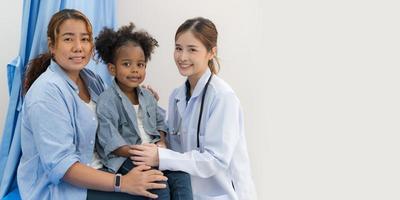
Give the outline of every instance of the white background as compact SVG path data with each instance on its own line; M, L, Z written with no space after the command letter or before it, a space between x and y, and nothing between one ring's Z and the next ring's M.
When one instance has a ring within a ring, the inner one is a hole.
M170 91L184 80L178 73L173 61L174 35L177 28L185 19L203 15L215 22L219 31L219 55L222 65L220 76L232 86L241 100L245 115L248 144L254 178L260 200L295 200L299 199L334 200L375 199L379 200L400 199L400 98L399 90L400 80L400 5L399 1L379 0L362 1L352 0L320 1L306 0L302 1L288 0L271 1L251 0L201 0L178 0L160 1L118 0L117 15L121 25L133 21L137 26L151 32L158 40L160 45L149 64L147 82L157 89L161 96L160 104L165 107ZM2 131L8 100L6 81L6 64L18 53L22 5L20 1L7 1L7 5L0 8L1 31L0 44L0 127Z

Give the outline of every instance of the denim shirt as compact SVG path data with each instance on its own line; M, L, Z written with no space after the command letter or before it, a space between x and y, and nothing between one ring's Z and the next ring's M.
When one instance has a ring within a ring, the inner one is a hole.
M126 159L125 157L120 157L113 154L112 152L122 146L134 144L140 144L141 142L137 120L137 114L131 102L128 98L121 90L118 85L114 80L112 85L103 93L99 97L97 105L97 114L99 122L99 126L97 134L96 149L104 165L112 172L116 173ZM167 132L167 129L165 121L165 111L157 105L157 102L153 95L147 90L138 86L136 90L138 97L140 106L143 112L143 124L145 132L149 135L153 143L159 140L159 131Z
M83 164L88 164L92 161L97 124L97 120L94 113L88 108L78 95L78 87L53 60L48 68L33 84L26 95L22 110L21 129L21 141L22 155L18 169L17 178L19 189L22 199L58 200L69 199L83 200L86 199L87 189L71 185L62 179L66 172L74 163L79 162ZM82 69L80 75L86 84L92 100L96 102L98 96L104 89L104 85L100 78L91 71L87 69Z

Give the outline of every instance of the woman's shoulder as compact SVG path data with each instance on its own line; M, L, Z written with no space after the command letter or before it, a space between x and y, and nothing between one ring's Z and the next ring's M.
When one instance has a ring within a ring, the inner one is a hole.
M67 87L67 83L63 80L64 79L52 71L51 70L47 70L37 78L32 85L28 91L28 93L31 92L38 93L52 91L56 89L64 88Z
M184 94L186 90L186 88L184 84L182 85L181 85L178 87L174 88L172 92L170 94L169 99L170 101L176 98L183 93Z
M209 85L211 92L212 90L215 95L227 94L228 93L235 94L235 93L231 86L224 80L218 76L216 75L214 75Z
M83 68L85 69L82 69L81 73L86 80L85 81L89 82L88 88L89 87L99 94L105 90L105 88L104 83L102 79L99 75L95 73L91 70L87 68Z
M41 75L35 81L26 93L24 101L28 104L28 103L43 102L49 101L52 102L58 99L61 101L61 100L66 98L67 94L69 93L69 89L67 83L60 77L56 74L51 71L52 70L47 70Z

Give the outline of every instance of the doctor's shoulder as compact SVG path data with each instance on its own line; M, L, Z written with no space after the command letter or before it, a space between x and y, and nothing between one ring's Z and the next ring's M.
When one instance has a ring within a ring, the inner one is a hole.
M213 76L212 81L211 81L209 86L211 91L213 91L210 93L214 93L217 96L223 95L230 94L236 95L234 91L230 85L228 83L218 76Z
M213 102L212 105L218 102L224 102L223 104L227 103L231 105L236 105L240 107L240 101L238 97L235 92L229 84L218 76L213 76L213 78L211 82L210 83L209 88L207 91L209 97L212 102Z

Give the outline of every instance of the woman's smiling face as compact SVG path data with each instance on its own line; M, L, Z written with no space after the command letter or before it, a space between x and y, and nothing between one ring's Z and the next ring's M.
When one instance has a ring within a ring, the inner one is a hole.
M195 80L195 83L199 79L208 67L209 60L213 58L213 53L207 50L205 46L194 36L192 32L187 31L180 34L177 38L175 45L174 58L180 74L189 78L189 80Z
M56 39L55 44L49 44L49 47L54 59L64 70L68 75L75 74L79 74L80 70L84 68L90 60L92 53L93 48L93 44L91 40L90 34L87 29L85 22L81 20L73 19L68 19L63 22L60 26Z

